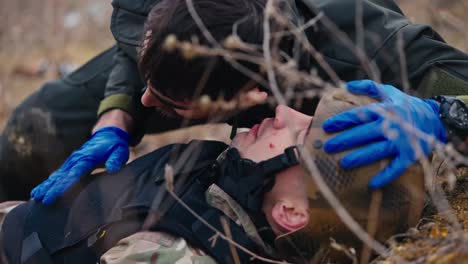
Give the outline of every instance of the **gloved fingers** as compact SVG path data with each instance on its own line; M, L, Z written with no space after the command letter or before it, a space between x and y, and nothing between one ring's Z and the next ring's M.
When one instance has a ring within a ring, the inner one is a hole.
M36 202L40 202L42 198L46 192L47 190L45 186L45 183L47 182L42 182L42 183L35 187L30 193L30 197L34 199ZM47 179L46 181L48 181Z
M377 83L371 80L355 80L357 81L353 81L347 82L347 87L348 91L355 94L366 95L371 97L377 100L382 100L386 98L387 97L386 92L385 88L384 90L384 85L380 84Z
M88 174L100 164L110 158L109 166L112 170L123 165L128 159L128 143L130 139L130 135L125 131L117 127L108 126L100 129L93 134L90 139L83 144L80 148L71 154L57 172L53 174L43 183L34 189L30 194L37 200L41 200L45 204L52 204L58 197L63 195L68 189L82 177ZM126 152L117 146L126 145ZM111 157L111 152L114 148L116 153Z
M325 142L324 149L327 153L334 153L342 151L374 142L386 139L381 130L381 126L379 121L375 121L370 123L369 123L358 126L342 132L335 136Z
M405 158L400 157L402 156L397 156L388 166L371 179L369 186L371 189L375 189L383 187L387 185L395 180L403 174L406 169L410 166L411 162Z
M42 200L43 204L48 205L53 203L67 191L73 185L80 180L80 178L89 173L98 165L96 160L92 159L82 159L76 163L74 167L69 171L67 175L64 175L58 179L56 181L53 186L50 186L50 188L47 188L47 192L44 196Z
M69 170L67 177L63 177L62 176L61 181L66 181L64 182L71 181L75 182L77 181L82 177L88 174L96 168L101 162L102 161L96 160L92 157L86 157L77 162L74 167Z
M397 153L397 151L392 144L387 141L382 141L365 146L351 152L343 157L340 162L341 166L346 169L350 169L362 166L368 165L374 162L395 156Z
M376 104L372 104L370 105L362 106L338 114L325 120L322 126L325 132L330 133L338 132L349 128L376 120L380 117L376 110L379 106Z
M64 192L60 189L56 188L58 187L54 185L52 188L48 189L46 193L42 199L42 203L45 205L50 205L54 203L57 199L58 198L63 195Z
M53 173L48 178L33 189L30 194L33 199L37 202L40 202L46 193L49 188L54 185L56 181L63 173L61 170L58 170Z
M106 169L111 173L115 173L118 171L125 165L129 158L129 148L126 146L118 146L110 155L108 159L105 164Z
M55 184L57 180L61 178L66 176L67 172L68 171L76 164L76 160L78 159L80 155L79 150L77 150L72 153L65 161L59 169L54 172L44 181L33 189L30 194L33 199L38 202L41 201L50 188Z
M64 172L69 171L79 160L82 156L81 150L83 147L83 146L78 150L74 151L64 162L60 167L58 170L60 170Z

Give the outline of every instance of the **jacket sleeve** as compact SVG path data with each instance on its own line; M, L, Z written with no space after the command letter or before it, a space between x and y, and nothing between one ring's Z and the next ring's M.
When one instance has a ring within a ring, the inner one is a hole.
M402 28L395 34L394 39L389 41L395 59L384 65L382 73L382 81L385 82L390 79L402 79L402 73L406 71L410 83L410 87L416 95L426 98L438 95L466 95L468 92L468 54L449 45L443 40L441 36L430 27L425 25L409 24ZM401 67L400 53L402 53L406 61L406 67ZM397 38L403 40L403 48L398 49Z
M117 108L126 111L134 117L140 112L142 106L132 98L137 98L141 96L144 88L144 85L139 75L137 66L135 61L128 57L128 55L119 47L113 59L114 61L114 65L107 82L105 90L104 98L101 102L98 111L98 116L109 110Z
M368 21L369 25L364 26L367 31L367 43L371 42L373 37L378 36L381 42L379 46L374 46L375 51L367 51L368 55L380 70L380 75L382 83L391 83L400 88L404 88L403 80L408 79L410 92L418 96L427 98L437 95L460 95L467 94L468 88L468 54L446 43L442 37L428 25L424 25L411 23L393 1L366 0L364 6L364 21ZM374 19L377 14L382 19Z
M114 62L114 66L109 75L105 90L104 98L100 103L98 110L98 116L100 116L106 112L113 109L120 109L125 111L131 115L134 121L134 128L132 132L132 138L131 145L135 145L139 143L145 132L147 125L147 121L150 115L154 112L154 108L148 108L143 106L140 100L145 87L140 77L136 63L128 54L119 47L113 58ZM161 121L158 125L162 131L170 129L164 127L166 123Z
M104 99L102 100L98 109L98 116L112 109L120 109L126 111L133 117L135 124L132 139L132 144L137 144L140 140L148 126L147 122L150 116L154 113L154 109L144 107L141 103L140 99L144 91L145 85L140 75L137 64L138 52L143 32L144 24L148 14L151 9L159 0L112 0L113 10L110 28L117 43L117 51L113 59L113 68L110 74L106 85ZM155 131L166 131L174 128L171 122L157 122Z
M430 97L436 95L455 95L466 94L468 89L468 54L448 45L430 26L411 23L393 0L362 0L362 17L363 33L359 34L356 25L356 0L303 0L303 10L309 11L312 16L321 12L356 46L357 40L361 38L364 44L363 49L369 61L378 71L377 75L382 83L388 83L400 88L404 87L403 80L407 79L412 93L422 97ZM358 58L342 40L336 37L335 33L321 21L309 38L326 60L342 79L346 81L372 77L365 70ZM306 16L308 12L303 12ZM404 62L400 59L404 57Z
M145 85L140 76L137 65L137 61L138 51L146 18L151 8L157 1L129 0L112 0L113 11L110 29L117 43L118 49L114 57L114 66L110 74L105 90L105 99L102 101L98 110L98 115L101 115L107 111L116 108L124 110L131 114L134 118L138 116L142 113L143 109L138 100L141 96Z

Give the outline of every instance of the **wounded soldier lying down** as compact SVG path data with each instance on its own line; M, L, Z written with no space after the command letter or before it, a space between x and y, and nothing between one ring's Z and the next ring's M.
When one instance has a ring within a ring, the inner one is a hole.
M177 144L166 146L136 160L115 175L98 174L83 179L53 205L46 206L32 200L15 208L7 215L2 228L3 252L9 263L171 263L263 263L264 258L308 264L311 260L331 261L343 257L329 247L330 237L359 251L363 244L347 229L321 194L315 180L317 175L308 174L305 160L313 158L309 168L320 174L358 223L366 229L372 192L368 188L369 179L384 167L386 161L378 162L362 168L345 171L339 167L339 155L328 155L323 152L322 143L332 135L325 134L321 128L323 121L330 116L354 106L369 103L370 99L364 96L354 96L340 90L323 98L313 119L286 106L277 106L274 118L267 118L247 132L238 133L229 146L217 141L193 141L187 144ZM422 206L423 183L419 167L415 165L396 181L382 190L382 201L377 224L386 226L378 229L374 237L381 242L397 232L403 231L417 220ZM236 245L227 241L216 230L234 241Z

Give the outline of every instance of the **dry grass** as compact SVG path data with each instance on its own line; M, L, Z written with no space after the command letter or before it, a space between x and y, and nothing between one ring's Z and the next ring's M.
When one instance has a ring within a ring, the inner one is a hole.
M459 221L463 227L464 233L454 232L450 225L442 215L435 212L432 206L428 205L422 218L419 225L415 228L410 229L407 234L399 234L397 239L390 240L390 250L392 255L398 255L404 260L414 263L446 264L457 263L468 263L468 249L466 243L468 236L468 170L465 168L458 171L456 188L452 190L446 190L451 205ZM388 259L380 258L374 261L377 263L395 263Z
M39 88L41 84L48 80L57 79L57 65L66 63L79 65L85 62L100 51L112 45L113 41L109 26L111 7L109 1L103 0L94 1L86 0L75 1L69 0L54 0L38 1L30 0L16 1L0 0L0 15L3 19L0 28L0 127L2 127L12 109L30 93ZM46 63L48 64L47 70L41 75L32 74L39 66ZM25 72L30 74L15 74L15 71Z

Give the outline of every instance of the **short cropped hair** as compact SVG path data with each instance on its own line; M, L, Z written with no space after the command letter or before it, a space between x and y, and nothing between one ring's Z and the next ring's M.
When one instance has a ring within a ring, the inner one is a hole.
M198 83L207 71L210 71L205 83L200 92L214 98L222 97L226 99L231 99L244 87L252 82L250 78L237 70L221 56L197 56L191 59L184 58L182 53L177 50L169 51L163 47L166 39L169 35L173 35L180 41L189 41L195 37L201 46L214 47L204 36L192 17L185 0L163 0L152 9L145 24L144 34L144 42L139 62L140 71L143 79L165 96L175 100L191 99L195 94ZM261 45L263 38L263 13L265 8L266 0L193 0L193 4L197 13L212 36L220 43L233 33L233 28L236 24L236 33L244 43ZM259 72L259 66L245 61L236 61L254 72Z

